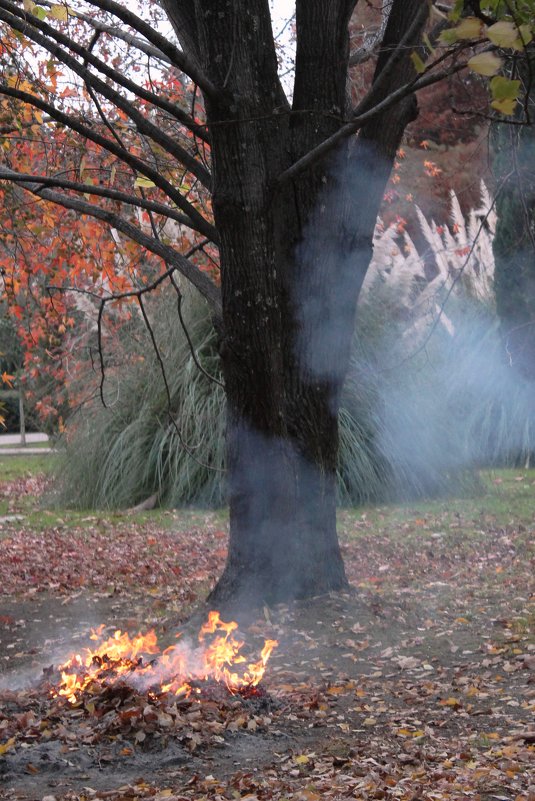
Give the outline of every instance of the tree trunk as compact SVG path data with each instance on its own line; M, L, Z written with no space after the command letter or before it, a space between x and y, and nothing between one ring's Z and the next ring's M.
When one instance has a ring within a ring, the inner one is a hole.
M20 438L20 442L21 446L26 446L26 427L25 418L24 399L24 395L23 391L22 386L19 386L19 395L18 399L19 403Z
M188 2L166 6L183 41L222 95L205 99L211 137L214 218L219 233L223 319L221 349L228 413L227 452L230 511L230 541L226 570L209 598L212 604L274 602L317 595L348 587L336 533L336 472L338 448L338 410L353 337L357 299L371 256L371 244L378 209L404 127L415 112L411 102L379 117L357 140L347 141L335 154L318 161L289 183L276 182L283 171L336 132L348 118L347 74L349 55L348 22L356 0L298 0L296 11L297 39L296 72L293 102L291 110L279 84L267 0L206 0L203 14L194 14ZM390 43L403 36L422 0L395 0L386 33L387 55L379 60L378 73L391 51ZM389 92L413 75L409 56L404 54L388 86ZM375 103L388 93L386 86L375 96Z

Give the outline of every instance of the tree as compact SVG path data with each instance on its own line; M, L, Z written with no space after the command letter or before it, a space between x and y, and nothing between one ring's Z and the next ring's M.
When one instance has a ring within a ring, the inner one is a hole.
M535 110L535 92L533 88L533 70L535 66L535 52L531 46L528 48L529 58L524 65L515 65L514 79L522 81L527 90L526 105L531 116L530 125L512 125L496 124L493 138L496 174L501 188L496 202L499 218L494 245L496 264L496 290L497 310L501 321L502 333L510 364L528 379L535 380L535 171L535 124L533 117ZM517 112L518 122L523 117Z
M335 523L335 476L338 441L337 416L353 333L356 304L371 256L372 237L379 205L404 128L417 114L416 91L464 68L475 49L474 69L486 75L496 74L502 63L492 52L479 4L471 4L477 14L458 24L444 50L418 50L430 7L426 0L396 0L383 6L384 16L376 46L362 55L376 57L371 82L356 108L352 109L347 86L351 68L360 69L360 54L350 54L348 28L357 0L297 0L295 75L291 102L281 86L267 0L167 0L144 8L142 18L114 0L90 0L83 10L64 5L0 0L0 17L7 30L3 40L4 79L0 87L6 115L16 113L20 130L40 140L43 166L57 161L47 142L47 131L60 129L65 140L58 171L26 172L18 155L5 148L0 176L43 200L97 220L146 249L164 262L156 278L147 281L133 270L128 273L128 288L114 297L135 299L144 315L143 297L149 286L167 279L181 298L175 272L191 282L208 301L218 334L227 401L227 456L230 508L230 542L227 566L211 596L213 603L239 597L258 601L305 597L347 587ZM220 284L192 258L211 244L219 249ZM189 231L189 258L168 242L167 221ZM182 49L158 29L171 23ZM142 55L148 66L142 81L136 79ZM85 176L86 153L95 167L89 181ZM82 82L78 90L71 87L72 75Z

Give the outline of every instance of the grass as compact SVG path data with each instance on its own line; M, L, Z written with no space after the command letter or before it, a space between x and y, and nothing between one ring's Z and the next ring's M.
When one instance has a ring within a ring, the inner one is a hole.
M478 541L490 527L524 526L531 529L535 522L535 470L492 469L481 472L480 492L474 496L414 502L400 504L366 505L341 509L338 514L339 531L343 539L351 540L371 531L383 536L422 539L442 532L454 540ZM0 515L23 514L29 527L40 529L56 525L67 525L80 527L102 525L111 528L129 519L140 524L150 522L177 530L185 530L202 527L208 522L225 527L229 521L227 511L192 508L173 510L159 508L140 512L54 508L45 508L47 501L27 494L17 498L6 499L0 498ZM0 494L3 483L42 474L52 475L56 462L54 455L0 457Z
M51 473L54 466L54 458L49 454L2 455L0 450L0 484L5 481L13 481L22 478Z

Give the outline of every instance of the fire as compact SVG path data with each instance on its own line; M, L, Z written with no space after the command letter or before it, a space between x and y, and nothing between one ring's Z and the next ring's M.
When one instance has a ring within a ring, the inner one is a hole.
M142 690L156 689L160 692L186 697L195 691L199 692L199 683L211 680L224 684L231 693L238 693L256 687L263 677L270 654L278 644L276 640L266 639L259 660L248 663L241 652L244 642L233 636L239 625L234 621L227 623L221 620L219 612L211 611L198 636L199 645L192 647L181 641L161 652L157 642L157 637L153 629L144 635L140 633L132 638L118 629L110 638L102 639L104 626L92 631L91 638L98 643L94 649L86 648L84 655L76 654L59 667L61 674L61 682L53 695L65 697L74 705L84 691L91 693L92 688L112 684L120 679Z

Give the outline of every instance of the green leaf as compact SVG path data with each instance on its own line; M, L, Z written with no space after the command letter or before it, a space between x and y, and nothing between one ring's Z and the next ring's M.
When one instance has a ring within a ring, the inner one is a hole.
M468 40L479 37L481 35L483 26L481 21L475 17L466 17L456 26L455 30L458 39L464 40Z
M36 5L37 6L34 6L32 10L32 14L42 21L47 17L48 13L44 8Z
M518 99L521 84L521 80L514 80L501 76L494 76L490 82L490 87L493 100L505 100Z
M464 4L464 0L455 0L454 5L448 16L451 21L454 22L458 21L460 18L463 10Z
M524 46L530 43L533 39L533 33L532 29L530 25L526 23L519 26L519 36Z
M478 54L470 59L467 63L469 68L480 75L491 76L496 75L499 71L502 65L502 59L490 52L484 52Z
M426 68L425 64L417 52L413 51L410 57L414 67L417 73L424 73Z
M139 187L146 188L150 188L155 186L155 184L152 180L141 175L138 175L135 180L134 186Z
M450 45L455 43L458 39L456 29L452 28L453 29L447 29L441 32L439 36L439 41L446 45Z
M491 107L505 115L510 115L514 114L516 108L517 102L516 98L505 98L491 101Z

